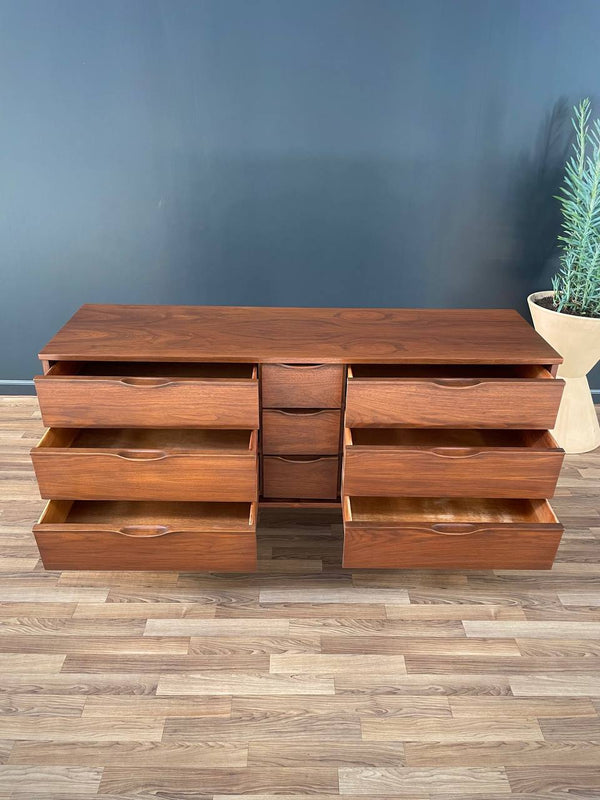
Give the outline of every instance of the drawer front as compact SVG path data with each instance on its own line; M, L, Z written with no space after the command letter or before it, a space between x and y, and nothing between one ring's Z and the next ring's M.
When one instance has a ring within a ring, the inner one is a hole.
M504 380L466 379L413 380L409 379L361 379L348 379L346 403L346 424L351 427L384 427L389 426L418 427L550 429L554 427L564 383L560 380L549 379L531 380L508 379Z
M262 404L264 408L341 408L342 397L344 365L300 365L264 364L261 370Z
M160 378L48 376L37 376L35 383L43 421L47 427L204 427L257 429L259 425L258 380L192 380Z
M274 456L263 456L263 494L265 498L294 499L335 499L338 495L338 483L339 461L338 457L326 457L308 460Z
M341 411L332 409L305 412L292 412L274 409L264 409L262 416L262 449L265 454L338 454L340 447L340 431Z
M374 525L345 524L343 566L347 568L444 569L551 569L562 533L560 526L500 524L493 526L463 525L462 529L451 534L445 531L452 527L441 524L423 528L410 526L382 527Z
M77 525L64 524L63 529L43 530L38 526L33 530L45 569L53 570L106 570L243 571L254 571L256 567L256 538L253 532L178 531L166 534L142 536L124 535L106 530L78 530Z
M553 496L564 456L561 450L549 451L517 450L474 450L470 448L445 448L426 450L414 450L390 447L385 449L351 446L346 448L343 470L344 494L360 496L399 496L429 497L446 496L516 498L547 498Z
M46 498L88 500L151 500L252 502L257 497L257 461L255 453L239 454L171 454L145 450L116 453L79 452L66 449L62 452L55 449L47 452L32 450L32 458L41 496Z
M83 501L51 500L33 529L45 569L134 570L204 570L251 571L256 568L256 503L192 503L120 501Z

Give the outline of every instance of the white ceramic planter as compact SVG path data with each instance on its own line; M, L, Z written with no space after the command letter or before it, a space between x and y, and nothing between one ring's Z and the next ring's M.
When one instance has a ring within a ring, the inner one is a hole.
M556 312L538 305L535 300L553 295L551 291L533 293L527 298L535 330L558 351L565 361L558 367L558 377L565 379L565 387L555 427L552 434L562 448L568 453L584 453L600 446L600 427L586 375L600 359L600 319L575 316Z

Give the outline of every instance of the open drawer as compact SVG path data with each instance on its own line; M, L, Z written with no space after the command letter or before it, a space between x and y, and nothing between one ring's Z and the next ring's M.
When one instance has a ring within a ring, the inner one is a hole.
M343 503L344 527L344 547L343 566L350 568L524 569L551 569L563 530L547 500L501 500L474 498L419 498L345 497Z
M52 365L46 374L34 378L44 424L49 427L104 427L127 426L158 427L204 427L257 429L259 425L258 383L256 366L248 364L164 363L136 362L61 362Z
M51 500L33 530L45 569L55 570L195 570L252 571L256 569L256 503L203 503L80 501L63 501Z
M343 492L348 495L371 496L473 496L520 498L547 498L553 495L565 453L548 432L535 430L449 429L392 429L347 428L344 433Z
M553 378L548 370L541 366L397 365L354 365L348 369L346 405L346 424L350 427L439 427L552 429L554 425L565 381Z
M42 497L60 499L97 500L143 500L148 499L163 500L252 501L257 498L257 432L245 430L154 428L92 428L86 429L50 428L31 453L32 459Z

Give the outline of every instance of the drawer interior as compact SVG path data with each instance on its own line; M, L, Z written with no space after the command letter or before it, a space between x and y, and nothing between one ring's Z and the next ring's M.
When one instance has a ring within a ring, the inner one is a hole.
M365 364L363 365L351 365L348 372L349 379L491 379L552 379L550 372L544 367L536 365L421 365L385 365Z
M550 433L542 430L494 429L450 429L446 428L422 429L353 428L346 431L346 445L351 446L438 448L448 447L453 448L523 448L548 450L560 449Z
M137 428L96 428L74 429L50 428L37 446L39 451L48 448L64 448L75 449L80 448L104 450L109 449L181 451L192 452L202 451L237 452L256 452L256 432L245 430L207 429Z
M162 362L77 362L61 361L53 364L48 372L46 377L73 375L84 377L156 377L190 379L255 379L257 375L256 365L250 364Z
M422 523L426 524L446 522L457 523L485 522L490 523L555 523L559 522L547 500L487 499L489 498L406 498L384 497L346 497L344 504L344 517L347 522L387 524Z
M245 530L255 523L255 504L248 503L130 501L68 501L52 500L48 504L39 521L40 525L63 524L96 525L118 529L129 526L161 526L234 530Z

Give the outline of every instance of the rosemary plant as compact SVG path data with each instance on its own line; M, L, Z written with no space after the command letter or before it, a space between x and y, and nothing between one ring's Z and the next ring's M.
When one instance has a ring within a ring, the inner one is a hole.
M573 154L566 163L564 183L557 198L560 202L563 217L562 233L559 237L561 249L561 267L552 282L554 309L559 312L588 317L600 317L600 118L590 124L591 108L590 100L586 98L575 107L572 121L575 131Z

